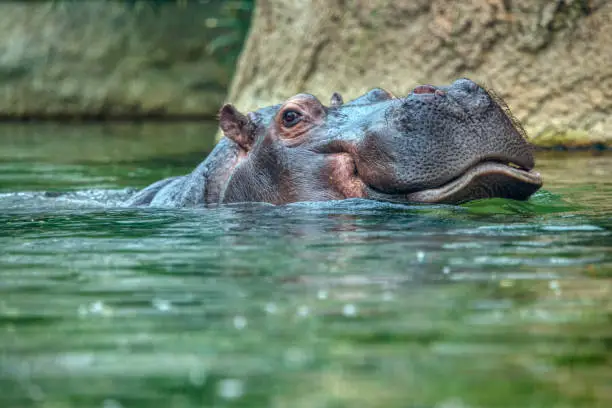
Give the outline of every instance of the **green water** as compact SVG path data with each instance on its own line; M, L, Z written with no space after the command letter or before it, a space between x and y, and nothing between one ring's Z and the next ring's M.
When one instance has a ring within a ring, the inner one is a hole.
M538 165L547 186L527 203L491 199L461 207L381 207L362 201L280 207L240 205L211 210L120 209L112 205L126 195L126 187L141 187L160 178L190 171L210 148L214 125L97 126L5 125L0 128L0 407L6 407L374 407L455 408L478 407L611 407L612 399L612 153L539 154ZM69 199L39 192L74 191Z

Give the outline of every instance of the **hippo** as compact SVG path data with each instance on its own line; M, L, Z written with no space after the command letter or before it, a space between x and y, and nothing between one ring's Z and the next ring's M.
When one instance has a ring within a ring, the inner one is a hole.
M314 96L303 93L294 96L282 103L243 114L231 104L226 104L219 110L219 125L224 135L204 161L190 174L161 180L138 192L127 201L127 206L208 207L231 203L261 202L278 205L304 201L322 201L358 198L401 203L460 204L473 200L496 197L525 201L542 186L541 175L534 171L533 146L528 142L523 129L500 98L471 80L462 78L447 86L419 85L405 97L397 97L378 87L345 104L339 93L334 93L327 107Z

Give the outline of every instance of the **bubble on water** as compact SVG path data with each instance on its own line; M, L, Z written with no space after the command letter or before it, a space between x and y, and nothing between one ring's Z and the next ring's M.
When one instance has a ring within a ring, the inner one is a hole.
M489 317L490 317L491 320L496 322L501 321L504 317L504 315L502 311L500 310L495 310L491 312Z
M309 315L310 311L307 305L300 305L297 311L297 315L301 317L306 317Z
M287 365L296 366L300 366L304 364L308 359L307 353L303 349L296 347L292 347L287 349L284 355L284 358Z
M214 18L210 17L212 18L207 18L204 20L206 28L213 28L217 27L218 23L218 19Z
M319 290L317 294L318 299L323 300L328 298L328 292L324 290Z
M344 316L351 317L356 316L357 312L357 309L355 305L353 304L348 304L344 305L342 312Z
M424 261L425 257L425 252L422 251L418 251L417 254L417 260L420 264L421 263Z
M103 402L102 407L105 408L123 408L122 404L118 401L114 399L105 399Z
M244 329L247 325L247 319L243 316L237 315L239 316L235 316L233 320L234 327L239 330Z
M97 313L101 313L104 311L105 307L103 302L101 301L96 301L90 305L89 310L90 312L95 314Z
M278 310L278 308L276 304L272 302L270 302L266 304L264 308L267 313L271 314L275 314Z
M448 266L444 266L442 270L443 274L447 274L446 275L450 274L451 270L452 269Z
M154 306L157 310L165 312L170 310L171 308L171 304L169 301L162 299L154 299L152 302L153 308Z
M228 399L235 399L241 397L244 393L244 384L242 380L236 379L224 379L219 382L217 390L218 394L223 398Z
M112 310L101 301L97 301L87 305L79 305L78 310L78 314L81 316L86 316L91 314L95 315L99 315L108 316L112 314Z
M93 354L89 353L69 353L55 357L55 362L58 366L68 370L72 370L76 371L85 369L92 366L95 362L95 358Z
M556 280L552 280L549 282L549 286L550 290L554 291L557 295L560 294L561 291L559 282Z
M206 371L201 367L194 367L190 370L189 375L189 381L193 386L197 386L197 387L201 386L206 382L207 376Z

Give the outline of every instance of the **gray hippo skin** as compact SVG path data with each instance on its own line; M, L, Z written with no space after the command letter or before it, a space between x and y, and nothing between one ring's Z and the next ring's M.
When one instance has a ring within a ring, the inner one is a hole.
M224 203L257 202L280 204L302 201L319 201L357 198L410 203L438 203L457 204L477 199L496 197L525 200L542 186L541 176L532 170L534 166L533 149L524 136L524 132L501 101L471 80L461 79L446 87L418 86L407 97L397 98L382 89L375 89L346 104L338 94L333 94L330 105L325 106L313 95L299 94L278 105L263 108L245 115L229 104L222 106L219 116L219 124L225 136L205 160L191 174L160 181L135 194L128 202L129 206L168 206L173 207L212 206Z

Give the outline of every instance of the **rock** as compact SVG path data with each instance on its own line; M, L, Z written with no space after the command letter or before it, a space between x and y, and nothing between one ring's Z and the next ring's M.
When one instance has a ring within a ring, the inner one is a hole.
M119 117L160 115L171 116L214 116L223 101L233 72L234 61L211 56L206 49L217 33L205 24L218 9L219 5L191 3L162 3L154 7L147 3L134 6L121 2L100 1L80 2L24 2L0 3L0 116L7 118L68 116Z

